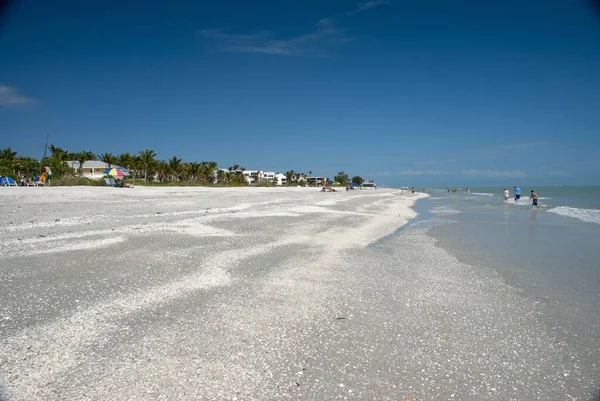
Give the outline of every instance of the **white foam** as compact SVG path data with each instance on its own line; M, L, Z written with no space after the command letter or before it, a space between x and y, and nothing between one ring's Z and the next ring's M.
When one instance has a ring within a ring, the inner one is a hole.
M444 215L451 215L460 213L460 211L454 209L443 207L434 207L431 212L435 214Z
M485 196L492 197L496 195L492 193L471 193L471 195L481 196Z
M558 206L547 211L549 212L564 216L578 219L585 222L591 223L600 224L600 210L596 209L584 209L576 208L565 206Z

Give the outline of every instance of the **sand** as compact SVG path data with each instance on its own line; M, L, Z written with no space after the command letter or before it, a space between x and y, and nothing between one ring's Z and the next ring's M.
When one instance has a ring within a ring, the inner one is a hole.
M513 293L498 278L460 263L441 249L419 229L393 234L416 214L411 207L421 196L386 190L322 193L310 188L1 188L0 200L3 223L0 228L0 400L206 400L359 399L363 400L434 399L534 399L579 398L590 386L590 377L569 362L569 346L555 343L535 320L535 305Z

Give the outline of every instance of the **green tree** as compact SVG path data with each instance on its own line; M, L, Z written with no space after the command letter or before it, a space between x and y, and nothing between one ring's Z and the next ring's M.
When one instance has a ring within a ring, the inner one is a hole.
M86 161L92 160L96 160L96 157L94 153L90 151L82 151L78 153L77 153L75 158L78 162L79 164L78 168L79 176L83 176L83 166Z
M351 181L351 182L356 183L361 186L364 181L364 179L362 177L358 176L354 176Z
M114 158L114 164L118 165L120 167L125 168L131 171L131 170L135 170L136 156L133 155L129 153L122 153L120 154Z
M174 156L168 161L168 165L170 169L171 178L172 182L180 179L181 168L182 164L182 159L178 158Z
M156 153L152 150L150 149L146 149L144 150L139 152L139 160L142 166L143 166L144 174L144 179L147 183L148 179L148 173L150 169L155 162Z
M334 175L334 181L339 183L341 185L347 185L349 180L349 176L345 172L341 171L343 172L339 172L335 177Z
M0 151L0 159L4 160L13 161L15 158L17 154L17 152L11 151L13 150L9 147L6 148L1 150Z
M287 183L290 184L292 184L296 182L297 180L297 174L294 170L290 170L285 173L287 179Z
M63 160L65 159L68 154L68 152L63 149L52 144L50 146L51 157L60 158Z
M201 162L205 164L202 167L202 173L203 179L206 183L210 184L214 183L215 177L215 173L218 167L218 164L214 161L210 161L206 162Z
M67 158L69 154L66 150L51 144L50 147L51 156L49 161L43 160L42 162L44 165L49 164L55 177L60 177L65 175L67 171L70 171L70 175L72 175L72 169L69 169L66 163Z
M117 163L116 162L117 158L110 153L104 153L99 155L98 154L98 158L105 163L109 164L108 165L108 168L112 168L113 165Z
M160 182L165 182L169 180L171 176L172 170L168 162L162 161L156 161L153 163L155 166L157 175Z
M188 164L188 170L190 177L191 181L197 181L199 177L200 171L200 163L196 162L192 162Z
M12 169L16 177L23 176L33 177L40 174L41 169L42 165L41 165L40 161L27 157L23 157L21 158L17 158L12 161Z
M226 172L222 170L218 170L217 173L217 179L219 184L220 184L228 182L228 174L231 174L228 172Z

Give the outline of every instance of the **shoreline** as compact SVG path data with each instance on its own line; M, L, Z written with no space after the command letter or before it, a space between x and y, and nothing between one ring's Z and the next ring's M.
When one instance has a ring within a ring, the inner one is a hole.
M94 191L68 191L45 199L4 197L4 207L14 224L0 228L1 289L0 300L5 306L0 319L0 374L9 400L100 399L128 400L159 399L333 399L338 398L395 400L407 397L418 399L540 399L559 394L581 397L583 387L574 392L575 383L589 383L589 374L570 366L567 376L556 375L556 362L572 350L554 342L540 329L533 304L484 271L464 264L437 246L426 230L406 223L415 216L414 203L427 195L403 196L393 190L333 194L291 189L274 195L270 188L261 192L234 190L215 198L213 191L149 191L146 198L131 195L133 191L103 191L108 195L93 199Z

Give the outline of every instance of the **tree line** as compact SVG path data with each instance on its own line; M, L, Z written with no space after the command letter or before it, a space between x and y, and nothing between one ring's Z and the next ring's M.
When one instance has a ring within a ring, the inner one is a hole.
M96 160L102 161L110 166L117 166L130 170L129 178L147 181L174 182L178 181L195 183L212 184L216 181L225 184L247 184L243 174L246 169L242 166L235 164L226 169L219 169L216 161L201 161L185 162L176 156L166 160L159 160L156 153L151 149L143 149L136 154L128 153L123 153L116 155L109 153L96 154L90 151L70 152L58 146L49 145L50 155L41 160L37 160L30 157L17 157L17 152L12 151L11 147L0 150L0 175L16 178L24 176L33 177L41 174L43 166L48 166L52 169L54 179L75 176L83 177L83 166L85 162ZM307 182L307 177L313 174L311 170L308 174L291 170L284 173L288 185L294 185ZM341 185L346 185L352 182L362 183L362 177L356 176L351 181L346 173L340 172L333 179ZM76 173L66 162L75 160L78 165Z

